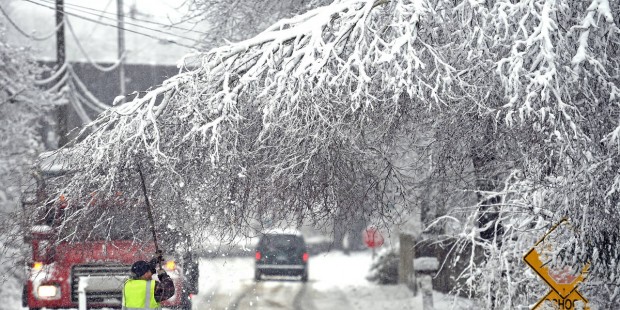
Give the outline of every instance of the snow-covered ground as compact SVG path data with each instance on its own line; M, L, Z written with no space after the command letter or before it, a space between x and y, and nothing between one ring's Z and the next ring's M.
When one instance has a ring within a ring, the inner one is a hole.
M414 296L409 289L401 285L378 285L365 280L372 259L370 250L345 255L340 252L330 252L311 257L309 268L310 279L305 285L293 278L277 278L256 283L253 279L254 266L252 257L245 257L204 259L201 263L200 288L201 292L195 299L195 309L353 309L359 310L396 309L422 309L422 296ZM434 298L435 309L452 309L453 298L435 291ZM466 300L459 299L454 309L464 309L469 308Z

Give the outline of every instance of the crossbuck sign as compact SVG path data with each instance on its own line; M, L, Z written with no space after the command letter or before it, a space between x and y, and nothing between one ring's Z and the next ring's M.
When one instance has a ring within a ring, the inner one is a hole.
M558 280L557 273L551 270L547 264L541 261L541 256L536 247L540 244L560 225L568 222L565 218L549 230L534 246L524 257L525 262L542 278L552 290L532 308L536 310L541 309L550 302L556 309L569 310L576 309L577 305L582 304L585 310L591 309L587 305L587 299L577 290L577 286L584 280L590 265L585 265L578 276L571 275L567 273L568 267L563 273L563 280Z

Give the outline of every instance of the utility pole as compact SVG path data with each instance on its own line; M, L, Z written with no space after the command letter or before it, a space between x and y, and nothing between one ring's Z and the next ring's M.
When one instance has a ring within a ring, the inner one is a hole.
M56 0L55 12L56 20L56 25L57 29L56 34L56 55L57 69L60 69L66 63L66 53L64 23L64 0ZM57 110L57 125L58 141L59 147L65 145L68 141L68 126L69 108L66 103L60 105Z
M123 4L123 0L117 0L117 12L118 46L118 58L120 59L119 68L118 67L119 73L120 95L123 96L126 94L125 81L125 69L124 64L125 60L123 59L125 51L124 32L124 19ZM120 101L124 103L124 100Z

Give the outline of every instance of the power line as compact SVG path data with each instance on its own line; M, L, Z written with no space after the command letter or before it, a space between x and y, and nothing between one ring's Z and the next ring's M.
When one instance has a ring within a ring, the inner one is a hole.
M177 37L183 39L197 42L198 40L173 33L160 30L161 29L156 29L145 26L142 25L129 22L125 22L126 24L145 29ZM99 15L96 13L87 12L83 10L75 9L71 9L74 10L87 14L93 15L98 17L107 19L116 22L117 20L116 18L112 18L101 15ZM48 0L38 0L41 1L46 2L51 5L53 3ZM68 13L65 8L65 13L70 14L77 14L75 13ZM40 4L38 5L44 6L46 5L38 3ZM28 1L31 2L33 1Z
M99 17L98 15L97 21L101 22L103 16L103 12L107 12L108 7L110 6L113 0L108 0L108 1L103 10L103 11ZM95 26L94 24L88 36L87 37L93 36L92 35L99 26L97 23Z
M104 18L114 20L116 21L117 14L92 8L87 7L74 4L65 4L65 7L72 7L71 9L76 11L98 16ZM145 19L135 18L137 17L127 16L125 13L120 15L124 17L128 17L131 19L145 23L148 23L161 26L167 28L176 29L191 32L197 33L203 35L208 35L208 33L192 29L185 28L167 24L157 22ZM127 24L148 29L153 31L153 29L142 25L128 22L124 22ZM51 0L39 0L51 4L55 3ZM114 18L103 16L105 14L116 16ZM93 12L87 12L91 10ZM154 31L159 31L158 29Z
M6 17L9 22L19 33L28 38L34 40L38 41L42 41L46 40L50 38L55 34L57 30L62 25L59 25L49 34L42 37L36 37L28 34L24 31L13 21L5 10L0 5L0 10L5 17Z
M160 41L164 41L173 44L192 49L195 47L189 45L178 42L171 39L165 39L141 32L125 28L122 28L115 25L108 24L86 17L74 13L64 12L64 14L72 16L102 25L119 29L125 30L125 31L141 35ZM31 0L24 0L24 1L56 11L56 9L52 7L47 6L43 4L35 2ZM195 42L198 42L198 40L190 39ZM172 35L178 37L178 35Z
M104 67L97 64L90 58L88 54L85 50L76 34L75 33L73 28L69 20L65 19L67 25L69 29L71 34L75 41L79 49L85 57L90 64L98 70L104 72L109 72L116 69L121 63L124 59L126 55L123 52L123 54L120 58L116 60L116 62L108 67Z

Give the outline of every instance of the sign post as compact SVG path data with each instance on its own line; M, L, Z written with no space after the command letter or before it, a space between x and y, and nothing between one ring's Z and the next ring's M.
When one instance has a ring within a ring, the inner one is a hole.
M537 303L532 309L543 309L546 302L550 302L560 309L570 310L575 309L577 303L583 303L583 309L587 310L591 309L587 305L587 299L577 290L577 286L584 281L590 265L585 265L582 269L579 275L573 275L568 272L568 268L558 273L551 270L547 263L541 260L541 253L538 252L537 247L560 225L569 221L564 219L552 227L534 246L524 257L524 261L538 274L552 290ZM561 280L558 280L558 275L562 275Z
M363 233L363 240L367 247L371 248L372 250L372 256L374 260L375 254L375 248L380 247L384 244L384 238L380 232L374 227L368 227Z

